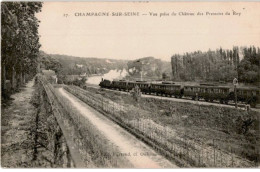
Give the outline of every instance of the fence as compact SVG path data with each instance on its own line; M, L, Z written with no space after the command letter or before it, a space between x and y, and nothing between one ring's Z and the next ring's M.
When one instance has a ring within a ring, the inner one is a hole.
M39 76L38 78L42 84L47 94L51 104L56 118L58 123L61 128L65 138L71 154L74 163L76 167L126 167L124 160L117 159L112 156L114 152L119 152L116 147L111 143L106 140L102 135L95 131L95 127L85 118L81 115L72 110L71 104L65 100L60 94L58 94L51 84L47 82L47 81L43 76Z
M225 140L213 139L211 143L205 143L192 139L188 137L179 137L171 128L162 126L149 119L145 119L141 117L141 113L138 109L128 108L121 105L103 97L102 95L98 95L94 93L80 88L76 86L65 86L64 89L71 93L89 105L93 107L116 122L120 125L128 130L152 146L158 151L176 162L179 166L190 167L188 166L203 167L252 167L257 164L255 164L252 162L241 158L235 155L233 150ZM229 151L224 151L217 146L221 144L225 144L229 147Z

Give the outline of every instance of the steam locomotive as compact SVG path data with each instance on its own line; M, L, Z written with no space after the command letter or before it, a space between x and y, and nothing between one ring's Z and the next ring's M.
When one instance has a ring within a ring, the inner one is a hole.
M222 104L228 104L228 102L235 99L234 89L228 86L219 86L203 84L196 86L184 85L184 86L176 84L173 82L167 82L155 83L143 81L131 81L121 80L115 81L105 80L103 78L99 85L102 88L112 89L122 91L131 91L134 87L138 86L143 94L151 94L155 95L166 96L178 98L186 97L199 100L203 99L206 101L218 101ZM254 107L260 102L259 88L237 88L236 90L237 96L237 100L251 105L249 106Z

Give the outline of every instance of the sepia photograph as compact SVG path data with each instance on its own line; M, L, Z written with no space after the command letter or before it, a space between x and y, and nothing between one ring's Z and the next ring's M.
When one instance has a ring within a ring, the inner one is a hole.
M1 168L84 168L88 169L113 168L134 169L221 168L259 168L260 160L260 1L252 2L241 1L233 2L175 2L169 1L161 2L139 1L118 2L28 1L1 1Z

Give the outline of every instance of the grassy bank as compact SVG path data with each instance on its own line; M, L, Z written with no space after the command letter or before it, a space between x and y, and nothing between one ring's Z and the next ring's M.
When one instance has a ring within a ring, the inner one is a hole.
M259 160L258 146L259 148L259 113L254 111L237 110L229 107L223 107L209 106L164 100L153 98L146 98L142 97L138 103L134 101L130 95L114 92L92 88L87 88L88 91L94 95L103 97L112 101L120 106L127 107L128 113L120 117L123 118L127 121L132 120L133 126L138 127L143 127L142 130L147 134L153 133L154 139L166 146L172 144L176 147L167 149L180 149L177 147L181 147L181 150L188 151L187 153L180 152L185 157L186 155L192 165L192 159L204 159L204 163L199 162L207 166L225 166L229 167L240 166L255 166ZM203 157L193 157L190 154L198 155ZM199 153L192 153L192 151L199 151ZM150 126L152 120L154 126ZM156 131L152 132L155 127ZM176 153L176 150L172 151Z

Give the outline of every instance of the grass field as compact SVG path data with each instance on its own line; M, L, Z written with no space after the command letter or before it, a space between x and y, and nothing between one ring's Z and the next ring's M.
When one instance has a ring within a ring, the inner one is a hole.
M179 153L185 159L186 157L190 164L197 164L198 162L192 162L195 160L200 159L204 162L199 162L199 166L212 166L241 167L255 167L259 162L259 113L254 111L247 111L226 107L209 106L164 100L152 98L146 98L142 97L138 103L134 101L131 95L122 94L118 92L113 92L92 88L87 88L87 90L94 95L103 97L110 100L123 107L127 107L128 113L120 117L132 123L133 127L141 128L142 131L148 135L153 133L153 138L166 147L174 152L183 151L188 151ZM169 145L174 146L174 148L169 148ZM155 128L157 129L153 132L151 132Z

